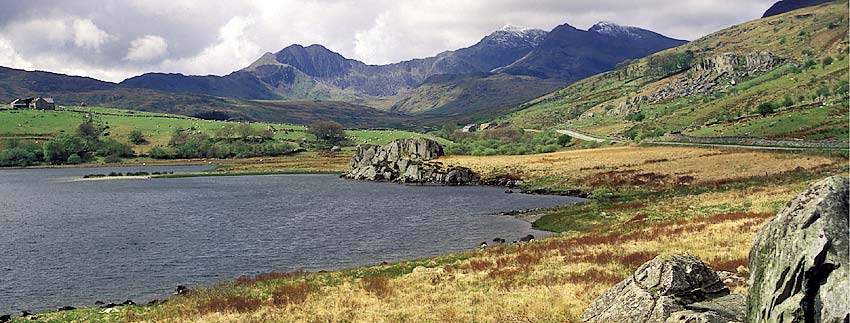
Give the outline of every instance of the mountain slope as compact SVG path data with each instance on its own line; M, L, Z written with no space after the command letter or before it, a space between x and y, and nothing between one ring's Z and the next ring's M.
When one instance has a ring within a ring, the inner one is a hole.
M485 37L475 45L457 50L444 52L432 57L411 60L385 65L370 65L345 57L322 46L314 44L309 46L291 45L276 53L267 53L245 69L223 76L186 76L178 74L148 73L125 80L121 84L128 87L146 88L174 92L183 92L251 99L312 99L357 101L377 97L393 96L402 90L418 86L430 76L444 74L462 74L488 71L510 63L525 55L538 45L546 35L545 31L507 26Z
M390 113L365 106L342 102L326 101L251 101L192 94L166 92L148 89L130 88L89 78L37 71L29 71L0 67L0 100L6 103L17 97L40 96L53 96L59 105L77 105L84 102L89 105L196 116L213 113L220 117L247 120L303 124L323 120L334 120L348 127L401 127L408 126L407 117L397 113Z
M650 31L634 27L622 26L607 22L601 22L584 31L566 24L557 27L550 32L540 46L521 59L496 71L516 75L525 75L543 78L550 78L573 81L614 68L616 64L625 60L643 57L658 51L684 44L685 41L673 39Z
M848 31L845 27L848 22L847 1L802 9L730 27L684 45L624 64L614 70L590 77L523 105L524 109L503 119L524 128L574 129L602 136L647 138L669 133L683 132L687 135L724 136L739 134L743 136L847 140ZM783 117L792 113L804 113L808 117L795 119L797 124L778 133L767 134L763 128L732 133L713 128L719 125L763 123L776 128L784 124Z
M770 17L784 13L790 11L834 1L836 0L780 0L774 4L763 14L762 18Z

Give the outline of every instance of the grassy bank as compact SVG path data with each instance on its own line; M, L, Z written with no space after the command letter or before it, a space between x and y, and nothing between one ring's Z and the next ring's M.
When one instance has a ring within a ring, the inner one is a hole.
M659 254L687 253L701 258L714 268L747 274L746 261L752 239L759 228L789 200L818 178L846 171L846 155L764 152L674 147L617 147L526 156L444 157L443 162L469 166L489 176L511 172L522 176L534 188L564 189L579 188L595 193L594 202L548 210L535 226L562 233L554 237L528 244L497 246L482 250L398 263L331 272L307 273L271 273L253 277L245 277L176 297L161 305L120 307L115 313L104 313L100 308L38 314L38 321L45 322L576 322L586 306L606 289L630 274L637 266Z

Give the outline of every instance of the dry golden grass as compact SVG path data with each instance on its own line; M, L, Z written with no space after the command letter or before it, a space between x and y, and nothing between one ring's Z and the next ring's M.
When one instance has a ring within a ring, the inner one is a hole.
M734 270L746 260L750 244L757 230L773 214L769 213L733 213L701 218L668 222L628 233L566 235L522 245L498 247L468 254L469 258L447 266L431 268L417 267L410 273L394 278L352 278L335 285L320 286L294 303L279 304L276 295L266 296L264 287L253 285L240 287L250 296L222 296L211 300L203 297L181 297L156 309L136 308L129 321L154 322L576 322L583 309L606 289L623 279L641 264L657 255L680 253L692 254L721 269ZM291 286L306 286L303 282Z
M822 156L763 151L714 149L691 147L640 147L630 146L595 149L567 151L544 154L513 156L447 156L439 159L443 163L471 168L486 177L511 174L528 181L553 188L575 188L590 189L599 187L620 188L685 185L708 184L753 177L770 176L800 170L814 170L836 164L836 159Z
M261 173L265 172L318 173L341 173L348 170L348 165L351 155L342 153L330 153L319 155L303 155L267 158L251 158L234 160L233 163L226 163L215 171L218 173Z

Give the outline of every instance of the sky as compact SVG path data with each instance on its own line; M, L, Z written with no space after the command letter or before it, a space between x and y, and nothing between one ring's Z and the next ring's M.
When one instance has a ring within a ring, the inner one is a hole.
M223 75L247 66L266 52L276 52L291 44L321 44L345 56L371 64L383 64L427 56L472 45L483 37L507 24L548 30L565 23L585 30L601 20L649 29L674 38L692 40L732 25L758 18L775 0L400 0L357 1L353 0L222 0L218 1L184 0L0 0L0 66L84 76L115 82L147 72L162 72L198 75Z

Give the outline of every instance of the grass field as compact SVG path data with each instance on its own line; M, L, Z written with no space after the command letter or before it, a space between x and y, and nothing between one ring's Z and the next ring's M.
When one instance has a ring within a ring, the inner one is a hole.
M45 139L65 133L74 133L77 127L90 116L95 123L108 126L109 136L127 144L129 132L140 129L148 141L147 144L133 146L138 153L146 153L151 147L167 144L175 128L192 129L211 134L227 125L238 124L234 122L204 120L184 116L106 108L80 107L68 107L62 110L52 111L24 110L0 110L0 140L12 138L33 139ZM348 130L349 146L355 146L359 144L374 144L383 145L395 139L424 136L414 132L395 130ZM274 138L298 143L313 139L304 126L284 124L250 123L257 130L275 129Z
M846 174L847 155L759 152L679 147L618 147L523 156L468 157L448 156L439 161L472 167L490 176L512 171L531 183L531 188L584 189L607 193L587 203L539 211L544 216L534 224L538 227L561 233L554 237L528 244L499 246L481 250L378 266L339 271L311 273L274 273L242 278L171 299L163 305L121 307L114 313L103 313L101 308L39 314L39 322L574 322L595 297L656 255L684 253L699 257L715 269L737 272L746 277L747 256L755 232L791 198L819 178L834 174ZM742 286L731 286L737 292L747 292Z
M850 135L848 131L848 107L846 103L830 106L821 106L810 109L788 112L742 122L723 124L698 129L684 134L701 137L745 136L750 137L783 138L796 138L817 140L822 139L842 139L847 140Z

